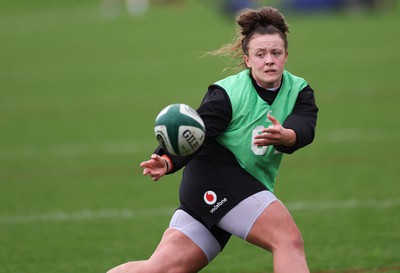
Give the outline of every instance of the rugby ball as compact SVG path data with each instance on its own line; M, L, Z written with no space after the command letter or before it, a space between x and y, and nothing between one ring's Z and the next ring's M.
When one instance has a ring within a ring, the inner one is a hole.
M201 147L205 138L205 129L204 122L196 111L188 105L180 103L168 105L156 116L154 131L158 141L170 154L178 156L187 156L192 154Z

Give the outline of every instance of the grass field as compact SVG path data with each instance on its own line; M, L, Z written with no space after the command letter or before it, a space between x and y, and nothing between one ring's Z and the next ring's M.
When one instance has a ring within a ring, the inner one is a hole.
M130 260L146 259L156 246L178 201L179 172L156 183L141 175L140 162L148 157L157 143L153 135L153 122L158 111L168 103L181 102L197 107L208 85L226 75L222 70L227 64L226 60L210 57L200 58L204 52L215 49L233 39L233 22L197 0L180 7L152 7L145 16L131 17L123 9L121 15L110 20L99 15L99 1L34 1L28 2L1 0L0 8L0 272L50 273L103 272L117 264ZM315 90L320 112L316 141L312 145L284 159L275 193L290 209L304 236L310 269L314 272L400 272L400 147L399 101L400 39L398 32L400 14L398 9L389 12L354 16L348 14L286 15L292 29L289 38L290 55L287 69L306 78ZM251 273L272 272L272 255L234 238L222 254L201 272L208 273Z

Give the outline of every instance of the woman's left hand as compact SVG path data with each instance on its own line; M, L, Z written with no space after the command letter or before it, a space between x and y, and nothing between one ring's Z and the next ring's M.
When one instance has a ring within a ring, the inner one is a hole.
M284 128L276 118L268 114L268 119L274 124L265 129L261 130L259 134L254 137L254 144L259 146L278 145L283 145L288 147L293 146L296 142L296 133L291 129Z

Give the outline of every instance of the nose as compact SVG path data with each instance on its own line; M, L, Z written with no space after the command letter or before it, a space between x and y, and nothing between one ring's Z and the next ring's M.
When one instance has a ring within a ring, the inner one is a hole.
M266 65L270 65L274 63L274 60L272 54L266 54L265 61L265 63Z

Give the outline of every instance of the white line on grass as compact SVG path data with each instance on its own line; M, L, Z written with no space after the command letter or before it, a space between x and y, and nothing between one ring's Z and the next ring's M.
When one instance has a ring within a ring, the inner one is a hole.
M82 221L102 219L117 219L146 218L172 215L175 208L169 207L165 207L163 208L158 208L135 210L126 209L116 210L118 209L83 210L76 212L58 212L43 214L19 215L0 215L0 224L27 224L39 222L63 222ZM285 205L292 211L311 210L327 210L331 209L335 210L356 208L359 209L373 208L378 209L382 209L400 206L400 198L391 198L381 200L377 199L361 200L351 199L353 200L333 201L309 201L290 202Z
M313 202L301 201L288 203L287 206L289 210L317 210L336 209L340 209L363 208L376 208L381 209L393 207L400 205L400 198L394 198L390 199L385 199L381 200L377 199L361 200L354 199L338 201L325 201Z
M163 208L147 209L138 210L120 209L122 210L111 209L107 209L93 210L87 209L76 212L65 212L61 211L57 212L42 214L20 215L6 215L0 216L0 223L18 223L23 224L39 222L64 222L92 220L103 219L118 219L141 218L155 217L159 216L168 215L172 214L175 208L167 208Z

